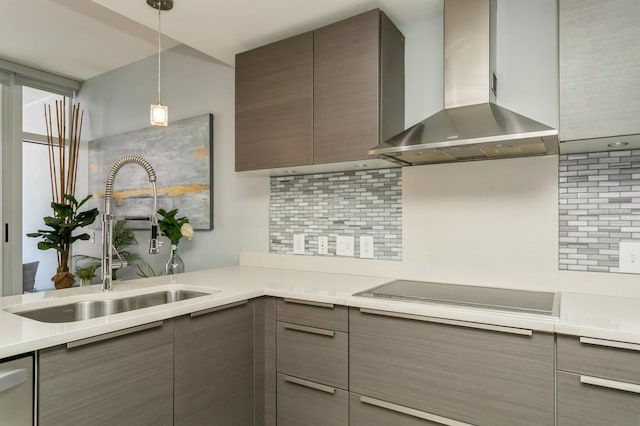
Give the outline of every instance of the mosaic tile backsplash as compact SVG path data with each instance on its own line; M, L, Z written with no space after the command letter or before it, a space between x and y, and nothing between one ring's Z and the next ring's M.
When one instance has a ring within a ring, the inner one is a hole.
M354 249L356 258L360 257L359 248L359 237L365 235L374 236L374 259L398 261L402 259L402 209L401 168L385 169L293 176L272 177L270 181L270 252L281 254L293 254L293 234L305 234L305 254L318 256L318 236L329 236L328 256L336 256L336 235L355 236Z
M624 150L619 151L561 155L559 163L559 269L564 270L572 270L606 272L619 272L619 243L623 241L640 240L640 150Z

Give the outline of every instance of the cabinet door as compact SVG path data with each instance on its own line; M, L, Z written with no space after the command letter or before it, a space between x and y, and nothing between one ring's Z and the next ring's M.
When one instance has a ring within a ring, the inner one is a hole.
M242 171L313 164L313 34L310 32L236 55L236 112L235 157L236 171Z
M253 343L253 305L249 303L224 306L182 317L175 320L175 425L200 425L204 424L227 425L253 425L254 370Z
M277 421L278 426L347 426L349 422L349 401L348 392L328 386L286 375L278 374L277 391L278 410Z
M557 378L558 382L558 426L606 426L610 425L623 426L635 426L640 425L640 385L635 385L636 391L622 390L628 387L628 383L606 380L594 380L589 376L587 383L583 383L585 376L562 372L558 372ZM622 385L622 389L616 389L617 385Z
M368 158L367 150L377 144L379 139L379 88L380 14L379 10L373 10L316 30L314 34L314 158L315 164L364 159Z
M152 328L138 327L129 330L131 334L109 338L105 335L76 342L79 346L71 347L61 346L41 351L39 357L39 425L171 425L173 418L173 322L169 320ZM102 338L108 339L95 341Z
M640 85L637 80L640 73L640 27L637 20L640 15L640 3L636 0L559 0L560 121L560 140L587 139L610 136L635 134L640 132Z
M531 336L423 321L421 317L402 315L396 317L363 312L355 309L350 312L350 390L359 394L474 425L533 425L554 425L554 335L535 332ZM504 328L504 331L518 332L522 330Z

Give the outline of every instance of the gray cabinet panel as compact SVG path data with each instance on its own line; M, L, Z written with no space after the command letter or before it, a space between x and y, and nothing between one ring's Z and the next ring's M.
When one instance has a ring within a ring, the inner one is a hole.
M254 301L255 311L254 325L255 333L254 353L255 359L255 388L254 393L255 409L255 425L272 426L276 424L276 342L275 297L263 297Z
M397 411L390 410L373 405L361 402L361 395L350 393L350 426L369 426L373 425L380 426L433 426L442 425L442 423L437 423L401 413Z
M348 309L344 306L338 306L331 304L313 304L314 302L297 301L290 299L278 299L277 304L277 320L279 321L344 332L348 332Z
M39 425L171 425L173 417L173 323L170 319L160 327L150 329L70 349L60 346L41 351L39 357Z
M637 20L640 15L640 2L632 0L559 0L559 41L560 89L560 140L584 139L640 133L640 88L637 77L640 73L640 27Z
M305 385L303 381L290 382L287 375L278 374L277 385L278 405L277 426L347 426L349 422L349 393L339 389L325 389L325 386L312 383Z
M415 320L365 314L354 308L350 314L350 390L357 393L456 420L479 425L554 425L554 335L534 332L531 337Z
M580 375L558 372L557 378L558 384L558 426L635 426L640 425L640 394L580 383Z
M378 10L373 10L314 31L314 160L315 164L364 159L368 158L367 149L377 144L379 139L379 38L380 14Z
M254 374L254 332L253 303L247 304L196 317L182 317L175 320L175 425L184 425L217 424L222 425L246 425L253 424Z
M313 34L310 32L242 53L236 56L236 135L235 139L236 153L236 171L252 170L312 164L313 157Z
M305 331L295 328L301 328L296 326L292 329L290 324L277 322L277 371L298 377L344 389L348 389L348 337L346 333L317 329L321 334Z
M380 21L380 38L381 42L380 57L380 142L385 141L404 130L405 106L404 97L405 93L404 52L404 37L399 30L385 14L381 12Z
M628 350L590 344L580 343L580 338L575 336L557 335L557 368L564 371L600 377L615 380L640 384L640 351Z

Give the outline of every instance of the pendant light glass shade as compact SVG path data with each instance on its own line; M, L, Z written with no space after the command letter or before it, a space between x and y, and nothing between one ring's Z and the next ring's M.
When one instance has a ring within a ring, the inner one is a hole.
M152 104L150 107L150 124L157 126L168 126L168 107L158 102L157 104Z

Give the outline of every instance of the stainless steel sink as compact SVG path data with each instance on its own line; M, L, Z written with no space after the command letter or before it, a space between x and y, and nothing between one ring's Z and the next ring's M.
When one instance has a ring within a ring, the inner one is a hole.
M60 323L80 321L125 312L194 298L209 295L208 293L186 290L169 290L116 299L94 300L80 301L72 303L18 312L14 314L28 318L43 322L52 323Z

